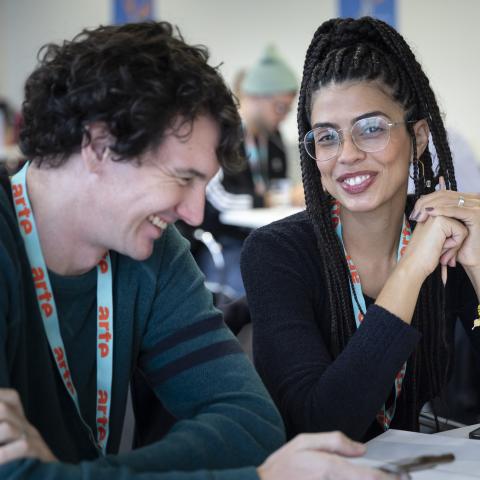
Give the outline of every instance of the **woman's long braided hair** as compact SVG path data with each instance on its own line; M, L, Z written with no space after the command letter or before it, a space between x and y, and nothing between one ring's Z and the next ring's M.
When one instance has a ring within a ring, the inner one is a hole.
M451 155L444 126L436 100L427 78L408 45L400 34L384 22L368 17L357 19L333 19L324 23L318 28L306 53L298 107L298 123L302 174L307 212L315 232L331 309L331 343L334 357L343 350L356 329L350 293L350 276L344 253L331 222L331 196L322 189L320 174L315 162L309 157L302 144L304 136L311 128L310 115L315 93L332 82L339 83L347 81L375 81L389 90L393 98L403 106L406 113L406 121L427 119L439 161L438 175L443 175L448 189L457 190ZM416 416L420 408L416 383L420 371L424 372L429 384L429 394L431 399L440 392L446 381L450 353L445 340L444 290L442 286L438 268L424 283L419 295L412 323L424 336L410 363L411 375L404 383L403 392L413 426L417 426ZM412 125L407 123L413 146L413 176L415 184L415 199L424 194L434 191L438 178L432 170L432 161L427 147L419 160ZM405 208L408 217L413 203Z

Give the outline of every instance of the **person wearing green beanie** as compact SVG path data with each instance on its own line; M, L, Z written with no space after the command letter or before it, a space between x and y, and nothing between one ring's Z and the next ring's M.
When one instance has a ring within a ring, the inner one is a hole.
M276 131L289 112L298 88L298 83L294 72L280 56L274 46L270 45L265 50L261 57L254 66L247 71L240 88L240 111L244 125L248 133L259 134L263 130L270 134Z
M278 128L290 111L298 89L297 79L291 67L283 60L274 46L270 44L251 68L239 72L238 79L234 81L235 93L238 97L244 133L244 149L246 160L241 170L233 172L222 169L207 187L207 200L203 228L211 232L222 246L225 259L225 269L221 273L216 269L209 252L202 248L198 250L196 256L198 264L210 282L226 284L235 292L235 298L245 294L239 266L240 252L248 232L238 227L223 225L219 220L219 214L225 210L254 208L268 206L268 191L274 182L287 178L287 157L285 145Z
M274 46L270 45L265 50L259 60L247 71L241 84L240 95L240 104L242 117L248 128L252 122L256 123L260 122L261 126L271 131L276 130L289 112L298 88L298 83L294 72L280 56Z

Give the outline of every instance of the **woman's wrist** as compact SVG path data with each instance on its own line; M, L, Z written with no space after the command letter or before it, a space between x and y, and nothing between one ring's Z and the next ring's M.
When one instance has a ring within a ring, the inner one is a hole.
M423 268L420 267L418 261L414 258L406 255L401 258L391 275L396 277L398 282L407 282L408 284L419 292L420 289L425 280L428 276L430 272L425 272Z
M421 286L425 278L425 276L411 260L402 258L386 282L375 303L389 311L404 321L406 323L410 325Z

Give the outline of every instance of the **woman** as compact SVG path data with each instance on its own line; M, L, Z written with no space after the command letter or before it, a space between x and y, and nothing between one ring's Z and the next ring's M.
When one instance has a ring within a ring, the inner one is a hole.
M452 352L452 331L455 318L460 317L476 347L480 347L480 328L472 331L480 290L480 197L472 194L458 195L448 142L436 100L426 76L403 38L391 26L371 18L329 20L319 27L307 51L299 100L298 118L302 171L307 211L258 230L247 240L242 259L242 270L253 321L254 352L257 368L282 414L290 437L299 432L338 429L356 439L367 439L391 427L416 431L421 407L440 392L447 379ZM430 132L439 158L439 177L433 174L427 141ZM415 198L406 199L409 169L415 181ZM448 191L436 191L440 175L444 177ZM448 268L448 280L444 289L441 270Z

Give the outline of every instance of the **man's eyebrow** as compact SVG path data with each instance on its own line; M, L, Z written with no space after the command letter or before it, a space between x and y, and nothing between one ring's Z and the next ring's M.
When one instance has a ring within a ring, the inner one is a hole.
M390 117L383 112L381 111L372 111L363 114L352 119L351 122L352 125L356 122L362 119L377 116L381 116L389 118ZM318 122L318 123L313 124L312 129L317 128L329 128L338 129L339 125L334 123L328 122Z
M192 168L186 169L177 168L174 173L180 176L191 176L196 177L202 180L206 180L207 176L203 173L197 170Z

